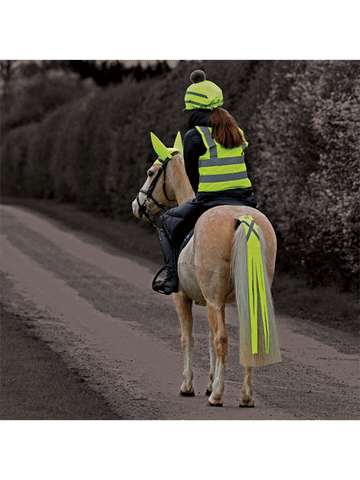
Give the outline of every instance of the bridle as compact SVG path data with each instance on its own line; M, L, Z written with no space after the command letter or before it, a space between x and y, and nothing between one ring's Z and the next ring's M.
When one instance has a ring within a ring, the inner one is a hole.
M180 152L176 151L170 154L172 158L168 157L164 160L158 158L157 161L161 163L161 165L149 187L147 190L140 189L136 199L140 216L144 215L152 224L156 228L158 228L150 211L149 207L144 204L148 199L152 200L155 205L163 211L167 210L166 209L165 205L161 205L153 196L153 192L162 173L164 173L163 180L163 191L164 195L169 202L171 202L166 192L166 169L169 162L173 157ZM140 203L139 194L142 193L145 195L145 199L142 204Z

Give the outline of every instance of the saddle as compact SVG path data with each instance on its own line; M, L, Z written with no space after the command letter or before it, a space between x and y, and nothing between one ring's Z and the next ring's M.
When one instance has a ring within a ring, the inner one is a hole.
M194 232L195 228L193 228L188 234L183 241L180 246L179 253L180 256L181 251L184 249L191 239L194 234Z

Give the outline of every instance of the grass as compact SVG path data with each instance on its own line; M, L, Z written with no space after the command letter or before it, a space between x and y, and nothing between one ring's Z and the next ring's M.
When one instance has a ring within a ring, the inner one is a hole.
M11 198L2 198L2 203L22 206L45 215L76 231L94 236L120 253L144 258L162 265L163 261L156 230L152 231L141 221L128 222L106 218L101 214L81 210L72 204L60 204L55 201ZM305 280L276 273L272 290L277 313L288 315L294 317L310 319L315 322L337 328L355 335L359 335L359 293L345 293L337 291L336 287L318 287L311 289L307 286Z

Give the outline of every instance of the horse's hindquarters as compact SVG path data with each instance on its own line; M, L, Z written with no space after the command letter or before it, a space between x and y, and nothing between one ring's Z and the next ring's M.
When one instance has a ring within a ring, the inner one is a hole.
M206 300L214 304L231 303L235 301L235 296L231 268L233 241L236 228L236 219L240 216L246 214L252 214L260 224L268 224L272 228L265 216L260 212L250 207L225 205L212 208L204 213L199 219L196 224L194 236L180 254L178 262L178 269L180 284L187 295L198 303L202 303Z

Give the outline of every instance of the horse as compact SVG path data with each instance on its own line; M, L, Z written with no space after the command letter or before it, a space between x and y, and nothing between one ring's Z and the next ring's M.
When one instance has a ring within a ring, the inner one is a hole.
M181 396L195 396L193 378L193 355L194 339L192 334L193 322L192 309L193 303L206 306L209 325L208 343L210 359L209 379L206 392L209 406L223 406L224 376L228 342L225 324L225 304L236 302L239 316L240 334L240 364L246 368L241 393L240 407L254 407L252 376L252 368L280 362L281 357L275 322L275 317L271 292L271 286L274 274L277 245L275 231L266 216L257 209L246 206L221 205L211 208L201 215L195 226L194 235L179 255L178 264L179 287L177 292L172 295L181 326L181 343L184 361L183 379L180 389ZM181 204L196 197L186 174L182 150L181 136L178 132L173 148L168 148L151 132L151 138L157 159L147 172L147 178L132 205L133 214L140 219L149 220L156 226L152 216L173 202Z

